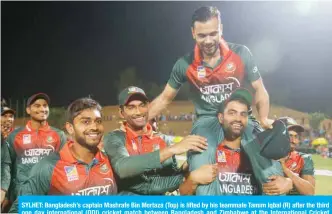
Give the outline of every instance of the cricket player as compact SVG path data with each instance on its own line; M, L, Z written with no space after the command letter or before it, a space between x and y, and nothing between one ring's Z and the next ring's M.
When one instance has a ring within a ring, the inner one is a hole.
M257 140L254 136L252 126L248 126L248 115L252 101L252 96L246 89L236 89L230 96L221 106L218 115L218 119L223 128L225 134L225 138L218 146L214 152L216 163L212 164L204 165L190 173L186 180L180 187L180 193L183 195L190 195L195 194L198 186L202 186L205 188L204 195L262 195L261 183L257 178L261 177L260 167L256 167L262 162L268 162L272 165L277 163L277 161L269 160L261 156L257 157L251 161L251 156L259 156L253 153L248 154L244 152L240 142L247 141ZM270 177L270 183L275 187L270 191L264 193L268 194L275 195L285 194L293 187L291 179L280 176ZM268 131L273 133L273 138L277 141L288 137L280 131ZM281 122L280 125L287 129ZM202 195L201 192L196 195ZM273 129L277 129L277 125Z
M102 122L102 116L100 104L94 100L89 98L81 98L71 103L67 110L67 116L66 129L72 140L67 142L61 150L44 158L34 166L29 174L29 178L24 182L20 190L20 195L66 195L89 196L112 195L117 193L117 187L111 166L107 156L98 149L98 145L103 137L104 129ZM16 200L9 212L18 212L18 201Z
M296 151L296 147L300 142L300 134L304 131L304 127L298 124L293 118L288 117L279 118L287 125L290 140L291 150L287 157L281 161L284 173L289 178L293 181L294 187L289 193L291 195L315 195L315 185L314 168L314 164L311 155ZM270 190L273 186L266 184L263 186L266 190Z
M224 137L224 133L216 116L218 112L218 106L226 100L235 89L245 87L248 85L254 89L254 98L256 107L258 111L258 118L262 127L268 129L272 128L272 121L268 119L269 106L269 97L264 85L257 66L249 49L245 46L226 42L223 38L222 34L223 26L221 22L220 13L218 9L214 7L201 7L195 11L192 17L192 24L191 29L193 38L196 44L192 52L182 57L175 63L169 80L164 90L151 104L149 114L151 118L157 115L171 103L183 83L188 82L191 88L191 92L190 97L195 107L197 118L193 125L192 134L203 136L208 140L208 150L199 154L191 152L188 153L189 170L192 171L206 164L212 164L210 157ZM283 175L281 165L271 165L264 163L265 168L261 168L262 176L262 182L267 182L270 175ZM250 119L247 124L254 127L255 132L261 132L263 130L258 123ZM258 147L244 146L243 148L246 153L254 152L259 154L259 151L247 151L247 149L258 149ZM200 186L196 191L200 192ZM205 194L204 191L199 194Z
M30 119L25 126L15 130L10 134L6 140L11 158L12 166L12 181L9 199L12 201L16 200L18 190L28 177L28 174L33 166L39 162L42 158L51 154L52 152L59 151L61 147L65 144L66 140L64 132L48 125L47 120L49 113L49 106L50 100L49 96L43 93L33 94L29 99L28 98L26 112L30 115Z
M119 93L119 116L125 120L121 129L112 132L104 136L104 149L111 161L114 171L118 178L117 183L120 190L142 195L163 195L167 192L172 192L177 189L182 182L185 174L187 171L187 167L178 168L175 156L186 152L190 150L201 152L208 147L205 138L198 136L187 136L180 142L176 144L170 145L171 143L165 140L161 134L153 131L148 119L149 104L148 99L143 90L134 86L130 86Z
M5 142L5 140L8 136L14 129L14 119L15 111L12 109L6 106L7 105L5 100L3 99L1 103L1 212L5 212L9 209L10 205L10 201L8 199L8 190L10 189L11 175L11 162L8 147Z
M14 130L14 119L15 111L12 109L6 106L2 106L1 109L1 133L5 140L7 138L10 133Z

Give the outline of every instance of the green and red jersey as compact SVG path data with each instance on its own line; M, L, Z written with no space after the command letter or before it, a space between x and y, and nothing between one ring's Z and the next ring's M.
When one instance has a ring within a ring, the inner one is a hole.
M7 192L10 185L11 179L11 161L9 153L8 147L5 142L2 133L1 136L1 190L5 191Z
M228 98L232 91L240 87L244 87L246 83L250 83L260 78L260 74L251 54L248 48L242 45L227 43L223 39L220 46L221 54L221 58L215 67L210 67L204 63L197 45L195 47L193 52L180 58L174 65L168 84L175 89L179 89L183 83L188 82L191 88L191 93L190 97L193 102L198 115L213 114L215 115L221 102Z
M113 131L104 137L104 149L111 161L112 166L118 179L117 181L119 190L131 192L136 194L147 195L162 195L169 191L171 192L177 189L183 180L183 174L178 167L175 157L172 157L160 164L160 150L170 145L172 142L165 141L162 135L153 131L150 123L146 127L146 132L140 136L125 124L123 129Z
M78 160L74 157L70 149L74 142L69 141L60 151L59 153L54 153L44 158L32 168L28 178L22 185L19 192L20 195L63 195L88 196L111 195L117 194L117 186L109 160L105 154L98 150L92 162L88 164ZM17 212L17 199L9 212Z
M12 164L12 169L13 185L15 186L13 190L10 190L15 192L10 194L14 194L11 198L11 200L15 200L16 196L16 192L20 186L28 177L28 175L32 167L39 162L42 158L51 154L51 153L59 151L62 146L66 143L66 137L63 131L52 127L47 124L41 127L37 130L34 130L31 125L31 121L29 121L25 127L18 128L11 133L6 140L11 158Z
M218 174L219 190L221 195L259 195L259 188L258 183L254 175L250 161L248 157L244 151L240 149L234 149L230 148L223 144L219 144L216 153L216 158L218 169Z
M288 169L289 169L298 176L307 175L315 176L314 175L314 164L311 156L312 155L303 153L301 152L293 151L289 154L288 158L285 163ZM289 194L294 195L299 195L299 192L298 192L295 187Z

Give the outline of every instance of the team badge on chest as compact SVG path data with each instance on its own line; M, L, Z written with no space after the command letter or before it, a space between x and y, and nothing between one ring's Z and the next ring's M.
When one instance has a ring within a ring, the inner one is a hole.
M53 143L54 141L54 140L52 136L48 136L46 141L48 142L46 143Z
M109 167L105 164L103 164L100 168L100 172L103 173L107 173L109 171Z
M227 64L226 67L225 72L229 73L233 73L236 69L236 65L232 62L231 62Z

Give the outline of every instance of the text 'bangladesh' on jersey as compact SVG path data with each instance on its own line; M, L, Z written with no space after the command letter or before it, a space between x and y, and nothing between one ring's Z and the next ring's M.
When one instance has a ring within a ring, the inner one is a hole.
M220 46L221 52L221 59L215 67L208 67L202 60L199 49L197 45L192 53L181 58L174 65L168 84L175 89L179 89L183 83L189 81L191 93L190 96L195 106L196 112L198 115L207 114L216 114L219 105L230 96L231 92L240 87L244 87L245 82L250 83L260 78L260 74L251 54L248 48L242 45L227 43L223 39Z
M258 195L259 191L258 184L254 175L251 164L245 152L238 149L232 149L220 143L216 152L216 157L218 169L218 174L217 178L219 182L220 186L219 185L221 195Z

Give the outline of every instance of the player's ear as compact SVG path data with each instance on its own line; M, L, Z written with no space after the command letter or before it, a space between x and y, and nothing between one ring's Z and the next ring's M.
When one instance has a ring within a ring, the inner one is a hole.
M221 22L220 27L220 36L224 35L223 34L223 24Z
M71 135L75 134L74 133L74 129L72 124L68 122L67 121L65 125L67 132Z
M29 116L31 112L30 106L28 106L27 108L26 106L26 111Z
M122 106L120 106L119 109L119 114L120 118L124 119L122 118L124 118L123 111L124 111L124 107Z
M221 124L223 124L224 119L224 115L222 113L218 113L218 119Z
M194 40L196 40L195 31L193 27L191 27L192 36Z

